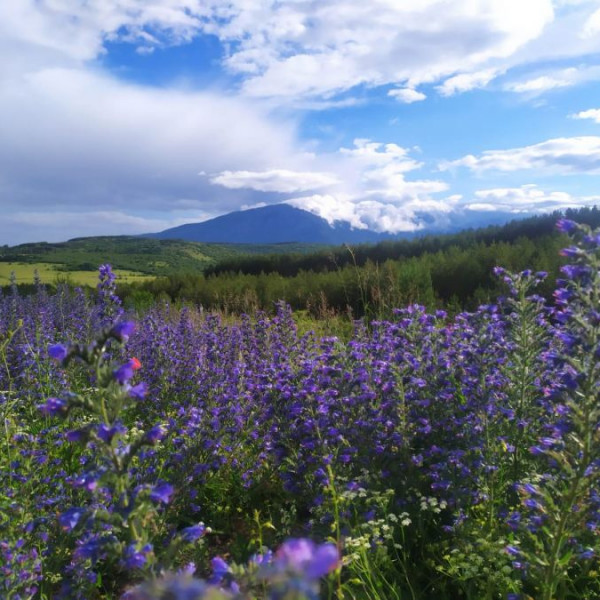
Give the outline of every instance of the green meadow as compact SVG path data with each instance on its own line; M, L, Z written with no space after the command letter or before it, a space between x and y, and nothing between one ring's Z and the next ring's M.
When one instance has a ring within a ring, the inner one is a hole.
M98 271L72 270L66 271L64 264L48 263L41 262L35 263L7 262L0 262L0 286L9 284L13 272L18 284L33 283L36 271L42 283L49 284L60 282L69 282L76 285L96 286L98 279ZM121 283L131 283L152 280L154 276L140 273L132 270L116 269L117 281Z

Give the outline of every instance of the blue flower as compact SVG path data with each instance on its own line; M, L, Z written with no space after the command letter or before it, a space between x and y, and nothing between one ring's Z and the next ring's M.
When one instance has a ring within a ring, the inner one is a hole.
M54 416L65 415L68 411L69 405L67 401L59 398L48 398L45 403L37 406L38 410L44 414L48 416Z
M133 386L130 386L127 390L128 395L132 398L137 400L141 400L147 395L148 391L148 386L146 382L141 382Z
M160 502L166 504L168 504L174 492L173 486L167 483L163 483L157 485L153 487L150 493L150 499L154 502Z
M120 423L117 423L109 428L106 424L101 424L96 431L97 436L106 443L109 445L115 435L124 433L128 430Z
M118 383L122 385L126 384L129 380L133 378L135 371L141 368L141 363L136 357L132 358L126 363L122 365L113 371L113 375L115 379Z
M119 341L126 342L129 338L135 331L135 323L132 321L124 321L115 325L110 331L110 335Z
M310 579L317 579L336 569L340 563L340 559L338 549L334 544L328 543L317 545L311 540L302 538L296 539L292 538L283 543L276 553L275 565L280 568L293 571L303 575Z
M148 560L149 555L153 552L153 548L152 544L147 544L138 550L137 545L133 543L126 547L124 561L125 567L129 569L139 569L145 566Z
M192 526L182 529L179 533L182 540L188 543L192 543L196 541L203 536L206 531L206 527L203 523L199 523L196 525Z
M68 353L68 349L66 345L58 343L60 344L49 345L48 350L48 354L50 357L58 362L62 363L66 357Z
M145 433L144 440L147 444L154 445L164 439L167 434L167 430L163 424L158 424L160 425L156 425Z
M78 507L74 507L76 508L71 508L62 513L59 517L59 523L62 528L67 531L72 531L77 525L81 518L85 513L85 509Z
M578 224L574 221L564 218L560 218L557 223L556 226L559 231L563 233L571 233L579 228Z

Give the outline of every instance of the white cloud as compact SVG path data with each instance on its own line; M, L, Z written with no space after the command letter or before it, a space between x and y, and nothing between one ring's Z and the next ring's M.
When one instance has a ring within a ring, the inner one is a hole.
M498 69L486 69L481 71L477 71L470 73L462 73L454 76L444 81L442 85L436 87L442 96L451 96L458 93L463 93L475 89L484 87L501 73Z
M423 93L411 88L396 88L398 89L393 89L388 92L388 96L392 97L400 102L408 104L420 101L425 100L427 96Z
M474 0L470 2L448 2L441 0L423 0L416 2L341 0L335 3L308 0L304 2L280 3L266 1L259 5L232 1L230 14L215 32L222 40L234 43L225 64L231 71L244 77L243 91L250 96L296 98L320 96L327 97L361 84L369 86L396 84L412 89L419 83L436 81L459 73L484 72L489 61L504 59L541 34L554 17L552 0Z
M346 165L340 167L346 175L344 179L352 183L353 187L350 193L361 198L371 198L382 199L389 203L405 202L415 198L427 196L434 193L445 191L448 187L446 183L436 180L406 180L405 176L408 172L416 170L422 167L423 163L415 161L409 154L409 149L401 147L393 143L384 144L366 139L355 139L353 148L341 148L338 153Z
M202 212L191 212L179 217L152 217L131 214L118 210L62 211L48 211L41 210L19 211L6 215L0 220L0 239L5 240L10 239L12 244L40 241L59 242L74 237L105 235L132 235L159 231L187 223L205 220L208 216Z
M295 198L291 200L286 201L286 203L301 209L306 210L323 218L333 225L337 221L349 222L352 227L358 229L363 229L367 228L367 224L362 221L359 212L357 203L350 197L342 193L337 195L327 194L317 194L309 196Z
M303 191L315 190L325 187L329 187L339 182L337 177L329 173L307 172L300 172L283 169L272 169L261 172L251 171L224 171L211 178L211 183L220 185L230 189L249 189L266 192L293 193Z
M586 22L583 29L582 36L588 38L600 34L600 8L592 14Z
M332 223L336 221L346 221L356 228L368 228L382 232L414 231L424 227L419 216L425 213L438 217L449 213L460 199L459 195L436 200L432 195L447 191L447 183L436 180L406 180L406 174L423 166L410 156L410 150L394 144L385 144L365 139L356 139L352 148L341 148L335 156L329 157L340 176L341 182L326 194L316 194L291 198L288 203L314 213Z
M268 205L264 202L256 202L258 203L250 204L245 204L240 207L240 210L243 211L250 210L258 208L262 208Z
M0 193L4 209L32 209L52 203L60 210L104 207L131 210L160 208L169 211L180 198L202 199L204 210L213 214L236 208L249 197L224 190L217 194L206 180L197 175L200 170L214 173L228 169L266 170L274 163L299 167L307 160L296 149L297 141L293 123L266 114L252 103L210 92L153 89L121 82L111 77L86 69L44 69L12 80L0 88L0 114L11 117L0 119Z
M336 221L346 221L356 228L371 228L377 231L411 231L419 228L418 212L445 213L458 201L455 197L441 201L433 199L431 195L446 191L448 187L446 183L438 180L406 180L406 174L423 166L411 157L411 150L392 143L385 144L366 139L356 139L352 148L341 147L336 154L311 158L318 164L328 164L332 173L312 172L296 172L284 170L269 170L261 172L224 172L211 179L211 183L235 187L247 187L266 192L277 192L290 194L327 187L327 192L294 197L285 201L290 204L314 213L332 223Z
M496 205L485 203L470 203L463 207L467 210L482 212L496 212L500 209Z
M215 0L105 0L87 3L80 0L56 0L49 4L24 0L0 4L0 53L11 56L11 63L43 66L72 66L99 57L106 41L124 41L136 45L139 53L148 53L160 46L183 44L200 35L215 35L225 48L224 63L228 70L242 78L242 89L249 96L278 98L292 102L300 100L329 100L337 94L360 85L377 86L396 84L401 91L390 94L403 102L422 99L414 89L419 83L441 82L437 89L445 96L482 87L510 67L559 56L584 56L600 50L600 43L594 36L600 17L596 0L569 2L546 0L474 0L450 3L445 0L421 0L417 2L390 0L339 0L335 3L310 0L292 2L233 0L226 3ZM0 69L8 68L6 60Z
M482 190L475 192L476 202L465 204L464 209L475 211L498 211L518 213L527 213L550 212L561 209L590 206L600 203L600 196L586 196L576 197L566 192L553 191L549 192L543 190L533 183L515 188L499 188Z
M381 169L386 169L388 172L393 170L396 173L402 173L414 170L420 168L422 164L409 157L409 149L401 147L394 143L385 144L362 138L358 138L354 140L354 148L340 148L340 154L346 157L349 157L371 173L371 175L367 174L366 177L371 177L373 172L377 173L381 173Z
M504 88L509 91L535 96L550 90L569 87L588 81L600 80L600 67L596 66L580 66L557 70L525 80L509 82Z
M188 41L205 27L204 20L214 14L214 10L201 0L108 0L89 2L78 0L58 0L51 2L35 2L31 0L24 0L16 2L3 2L0 6L0 32L3 39L22 43L50 53L49 59L55 53L76 61L91 60L103 51L103 42L121 40L137 44L141 49L166 44L179 44Z
M363 199L348 197L341 195L315 195L311 196L295 198L286 202L297 207L311 212L325 219L332 225L337 221L347 221L356 229L368 228L374 231L395 233L416 231L425 227L420 217L426 214L428 218L433 218L439 221L451 213L457 205L457 197L453 196L439 200L413 198L400 204L396 204L373 199Z
M588 109L590 110L581 111L573 115L572 114L572 118L581 119L590 119L594 121L600 125L600 109Z
M473 171L480 172L490 170L505 171L505 172L530 169L550 170L554 173L567 174L600 174L600 136L583 136L577 137L551 139L534 145L504 150L496 150L484 151L481 156L468 155L458 160L442 162L439 166L440 170L448 170L458 167L467 167Z

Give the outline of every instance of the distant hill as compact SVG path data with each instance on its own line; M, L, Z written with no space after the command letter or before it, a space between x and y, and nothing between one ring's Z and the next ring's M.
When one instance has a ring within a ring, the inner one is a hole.
M324 219L307 211L296 208L286 204L277 204L259 208L233 212L204 222L187 224L145 236L157 239L178 239L197 242L257 244L274 244L291 242L330 245L357 244L381 241L392 237L388 234L382 234L368 230L352 228L348 223L339 221L331 225Z
M204 270L219 261L237 256L258 253L300 253L315 249L315 246L303 244L265 244L255 245L233 244L209 244L190 242L172 239L154 239L136 236L101 236L97 237L76 238L60 243L51 243L43 242L22 244L14 247L0 246L0 265L5 271L18 270L18 265L30 265L40 271L54 270L56 273L91 272L97 271L99 265L109 263L115 268L154 276L167 275L175 273L196 273Z

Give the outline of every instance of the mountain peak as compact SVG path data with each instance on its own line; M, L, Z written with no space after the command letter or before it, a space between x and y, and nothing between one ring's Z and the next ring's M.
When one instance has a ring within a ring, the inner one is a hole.
M354 229L347 223L338 220L333 227L326 220L310 212L285 204L275 204L262 207L229 213L204 222L187 224L146 236L159 239L179 239L199 242L259 244L292 242L337 245L348 243L352 244L379 241L389 236L368 230Z

